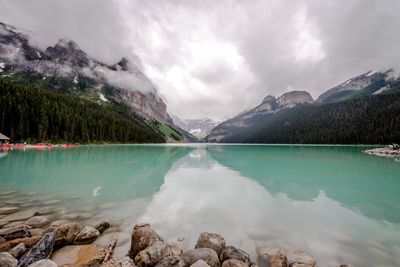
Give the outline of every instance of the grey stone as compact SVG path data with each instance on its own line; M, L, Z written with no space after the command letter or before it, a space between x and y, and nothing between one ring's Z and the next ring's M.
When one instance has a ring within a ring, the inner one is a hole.
M75 238L74 243L75 244L81 245L85 244L89 244L96 240L100 235L99 231L96 229L90 226L86 226L81 230Z
M24 223L27 225L29 225L33 227L38 228L42 227L49 223L49 221L47 217L41 216L33 216Z
M157 241L163 241L163 240L152 228L151 230L150 224L139 224L135 225L132 233L131 240L131 248L129 254L129 255L133 260L139 252L143 250Z
M249 265L251 264L250 256L247 253L240 249L236 248L233 246L228 246L221 252L220 257L220 261L223 262L226 260L232 259L236 259L245 263Z
M183 267L185 266L185 262L183 261L181 257L177 256L169 256L162 259L162 260L157 263L156 267Z
M16 267L18 263L17 259L14 258L10 253L6 252L1 252L0 255L0 266L3 267Z
M138 253L134 259L137 266L142 267L149 267L154 266L158 263L163 259L169 256L178 256L182 254L182 251L179 246L175 243L167 243L160 241L156 241L150 246Z
M101 235L101 233L102 233L111 226L111 224L110 220L105 219L103 220L102 220L95 224L93 227L99 231Z
M0 229L0 237L5 238L3 239L8 240L25 237L29 236L29 231L30 227L27 225L17 225L19 226L9 227L11 228Z
M29 250L22 255L19 261L18 266L19 267L25 267L37 261L44 259L49 258L52 253L55 242L55 235L52 231L51 233L47 233Z
M206 264L208 263L203 260L199 260L197 261L191 265L189 266L192 267L210 267L210 265Z
M249 265L241 261L234 259L231 259L224 261L222 265L222 267L249 267Z
M267 266L274 267L288 267L288 260L286 254L282 249L276 248L265 248L260 251L260 254L266 261L269 265Z
M196 261L201 260L205 261L209 265L212 267L218 267L221 265L217 254L214 250L207 248L198 248L196 249L189 250L185 252L181 255L181 256L184 261L186 266L189 266L195 263Z
M73 242L80 231L80 227L78 223L67 223L59 226L54 230L56 241L56 245L59 246L70 244Z
M9 251L12 256L16 258L19 258L26 250L26 248L25 243L21 243L19 244L14 247Z
M226 246L225 239L220 235L216 233L203 232L199 237L196 244L195 248L208 248L212 249L217 252L218 256L222 251L222 250L226 248Z
M297 264L297 267L298 267L302 266L298 264L302 264L309 267L314 267L317 265L317 261L309 254L306 252L302 250L295 250L293 253L289 254L288 259L289 265L292 266L296 266L295 263Z

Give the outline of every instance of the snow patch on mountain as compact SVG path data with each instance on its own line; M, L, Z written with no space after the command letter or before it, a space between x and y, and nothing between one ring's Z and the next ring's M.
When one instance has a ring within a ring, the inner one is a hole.
M172 116L172 118L175 124L184 130L190 133L200 139L204 138L206 136L211 132L214 127L218 125L219 122L212 120L208 118L194 119L181 119L176 116Z

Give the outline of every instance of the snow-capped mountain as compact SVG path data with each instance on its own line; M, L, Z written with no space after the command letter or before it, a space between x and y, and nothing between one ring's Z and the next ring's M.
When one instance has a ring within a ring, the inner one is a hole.
M176 116L172 115L172 118L174 122L174 124L198 138L201 139L208 135L214 127L218 125L218 122L212 120L208 118L196 119L181 119Z
M111 100L122 101L129 105L138 113L144 117L149 118L154 118L162 122L172 125L173 121L167 112L167 106L159 95L155 86L138 67L124 58L115 64L110 66L91 57L78 46L74 41L62 39L58 41L55 45L43 50L30 44L29 40L30 38L29 34L17 29L14 27L0 22L0 71L1 75L14 75L18 73L43 74L43 79L56 77L65 79L66 83L70 83L69 89L74 90L81 89L93 97L96 96L99 101L107 102Z
M316 101L317 103L333 102L346 99L351 96L360 95L378 94L390 89L390 86L388 86L387 82L394 79L392 75L393 70L388 70L383 72L373 71L369 71L360 75L350 79L326 91L319 96Z

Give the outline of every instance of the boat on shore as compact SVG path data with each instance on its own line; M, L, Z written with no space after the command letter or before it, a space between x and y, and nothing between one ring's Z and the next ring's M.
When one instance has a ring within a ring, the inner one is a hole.
M43 142L45 143L40 143L30 144L22 143L0 144L0 150L20 150L31 149L44 150L51 149L56 147L67 148L77 147L81 145L76 143L74 144L70 143L62 144L54 144L47 142Z

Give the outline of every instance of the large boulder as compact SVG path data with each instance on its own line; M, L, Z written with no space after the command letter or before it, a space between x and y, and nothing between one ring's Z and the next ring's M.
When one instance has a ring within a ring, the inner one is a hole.
M99 231L96 229L90 226L87 226L81 230L75 238L74 243L78 245L89 244L96 240L100 235Z
M102 233L111 226L111 224L110 220L104 219L105 220L101 220L92 227L98 230L100 234Z
M19 262L18 266L21 267L25 267L39 260L49 258L52 253L55 242L55 234L52 232L48 233L46 233L32 248L23 254L19 260Z
M288 260L286 254L282 249L276 248L266 248L261 250L259 254L260 254L262 258L266 261L269 267L288 267Z
M185 263L185 266L189 266L195 263L196 261L201 260L205 261L206 263L212 267L218 267L221 265L217 254L215 251L209 248L199 248L195 249L189 250L182 254L181 256Z
M25 222L25 224L33 227L38 228L42 227L49 223L49 221L47 217L41 216L34 216L30 218Z
M209 248L214 250L219 255L226 246L225 239L220 235L216 233L213 233L205 232L201 234L200 235L197 241L195 248Z
M149 224L138 224L136 225L135 225L132 233L131 242L131 248L129 254L129 255L133 260L139 252L143 250L157 241L164 241L150 226Z
M156 241L150 246L138 253L134 259L137 266L142 267L149 267L154 266L158 263L163 259L169 256L178 256L182 254L182 251L179 246L175 243L167 243L160 241Z
M169 256L162 259L162 260L157 263L156 267L183 267L185 266L185 262L183 261L181 257L177 256Z
M70 244L73 242L80 231L80 227L78 223L67 223L65 224L61 224L60 226L56 227L54 231L56 240L56 246L62 246Z
M222 265L222 267L249 267L249 265L243 262L236 259L231 259L224 261Z
M48 259L44 259L40 260L28 266L29 267L57 267L57 264L54 262Z
M0 266L3 267L16 267L18 263L17 259L14 258L10 253L6 252L1 252L0 255Z
M308 253L302 250L295 250L295 251L288 255L288 258L289 266L298 267L313 267L317 266L317 261Z
M233 246L228 246L224 249L223 249L220 255L220 261L223 263L225 260L234 259L241 261L247 264L247 265L251 265L251 263L250 256L244 251Z

